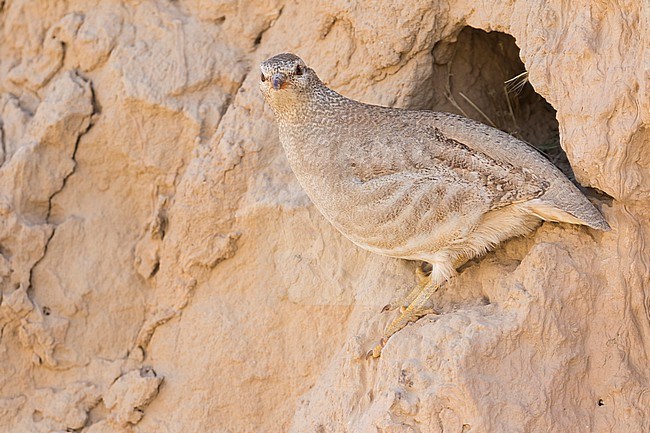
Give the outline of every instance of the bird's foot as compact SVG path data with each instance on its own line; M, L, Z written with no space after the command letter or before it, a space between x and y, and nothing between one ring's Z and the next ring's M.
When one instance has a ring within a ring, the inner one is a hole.
M416 287L416 295L407 307L401 307L399 316L391 322L384 332L379 344L367 354L367 358L371 357L376 358L380 356L382 350L389 338L397 332L405 327L408 323L417 321L420 318L428 314L437 314L433 309L423 308L426 302L439 287L437 284L430 284L423 287L421 286Z
M383 337L380 341L381 342L366 354L366 359L375 358L379 358L381 354L381 352L387 340L386 341Z
M416 312L408 312L408 307L401 306L400 309L400 316L391 323L380 340L379 344L366 354L366 359L380 357L383 348L391 336L401 330L409 323L415 322L426 315L438 315L437 311L432 308L424 308ZM391 335L388 331L392 331ZM390 328L396 328L393 330Z
M381 313L394 310L399 308L400 312L401 312L411 304L417 297L431 282L430 276L431 272L431 265L428 263L423 261L416 269L415 273L419 284L408 294L404 300L393 302L382 307Z

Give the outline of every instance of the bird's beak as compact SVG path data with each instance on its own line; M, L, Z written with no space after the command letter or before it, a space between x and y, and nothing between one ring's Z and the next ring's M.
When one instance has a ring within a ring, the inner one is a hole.
M286 80L286 75L282 73L275 73L272 77L271 82L274 89L277 90L281 89L284 84L285 84Z

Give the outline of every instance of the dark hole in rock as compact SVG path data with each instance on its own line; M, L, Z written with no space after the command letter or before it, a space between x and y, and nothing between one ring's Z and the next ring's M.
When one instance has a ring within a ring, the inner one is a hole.
M433 48L434 62L431 82L426 84L433 91L423 93L425 100L415 101L417 105L437 111L443 111L461 114L504 131L533 145L565 173L571 179L575 178L565 153L560 145L559 130L555 109L541 96L537 93L528 81L525 67L519 56L519 50L512 36L499 32L488 32L470 27L465 27L454 40L442 40Z
M154 265L152 269L150 274L150 278L156 275L159 270L160 266L160 262L158 260Z

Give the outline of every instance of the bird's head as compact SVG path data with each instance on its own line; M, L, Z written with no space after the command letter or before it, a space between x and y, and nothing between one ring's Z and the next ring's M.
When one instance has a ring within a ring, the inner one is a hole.
M283 53L272 57L261 63L261 74L259 86L262 93L265 99L277 114L282 110L290 109L292 105L304 102L308 99L315 84L320 84L320 81L313 70L305 65L302 59L295 55L290 53Z

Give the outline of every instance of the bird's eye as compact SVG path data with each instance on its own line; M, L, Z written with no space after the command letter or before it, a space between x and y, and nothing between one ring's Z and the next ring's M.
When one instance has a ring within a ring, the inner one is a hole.
M266 77L265 77L264 73L261 73L260 79L262 82L266 81Z
M303 75L303 73L304 71L302 66L298 64L295 68L294 74L298 76Z

